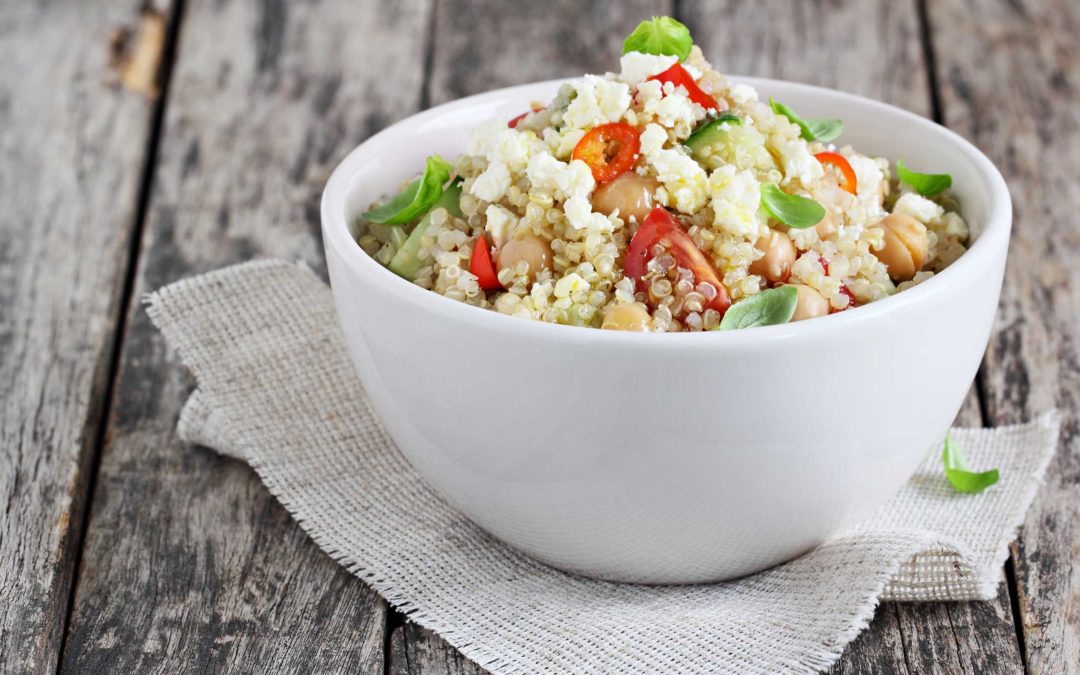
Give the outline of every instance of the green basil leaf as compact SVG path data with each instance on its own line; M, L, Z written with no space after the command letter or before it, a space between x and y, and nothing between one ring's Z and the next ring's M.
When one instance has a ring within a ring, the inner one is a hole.
M782 286L780 287L761 291L735 303L728 308L717 330L729 330L788 323L794 314L798 301L798 292L794 286Z
M443 192L443 187L449 179L452 167L438 155L428 156L423 175L408 185L403 191L381 206L370 210L361 215L366 220L373 223L398 225L409 223L428 212L439 200Z
M942 459L947 479L956 490L963 493L978 493L999 481L999 472L997 468L982 472L974 472L969 469L960 450L951 439L951 435L947 433L943 448Z
M824 207L812 199L783 192L777 185L769 183L761 186L761 202L768 213L778 221L796 229L804 229L814 226L824 218L826 213Z
M927 174L911 171L898 158L897 163L898 178L903 182L913 187L921 196L934 196L951 187L953 178L948 174Z
M842 120L835 119L804 119L787 106L770 97L770 105L773 111L777 114L783 115L800 128L802 138L808 141L815 141L830 142L841 135L843 128Z
M693 41L688 28L678 21L670 17L654 17L649 20L642 21L624 41L623 54L631 52L638 52L656 55L672 55L677 56L680 62L685 60L690 53Z

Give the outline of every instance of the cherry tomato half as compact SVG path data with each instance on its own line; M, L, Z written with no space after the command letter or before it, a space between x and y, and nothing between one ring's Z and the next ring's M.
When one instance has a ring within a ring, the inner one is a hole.
M676 86L682 86L687 90L689 99L707 109L719 110L719 105L716 99L702 90L696 83L692 76L680 64L676 63L663 72L648 78L650 80L656 80L663 83L670 82Z
M711 308L723 314L731 304L727 290L720 280L715 270L706 257L680 225L677 219L663 207L656 207L643 222L631 240L627 250L624 266L626 276L635 280L639 291L646 291L643 277L646 271L646 264L653 256L653 250L658 244L667 250L675 259L678 266L691 271L697 283L706 282L717 290L716 296L705 304L705 308Z
M480 288L486 291L501 288L491 257L490 248L485 238L482 234L477 239L470 260L470 272L477 277Z
M840 187L852 194L857 194L857 180L855 172L846 158L841 154L834 152L823 152L815 155L815 158L823 165L830 165L836 168L840 173L843 179L840 184Z
M579 159L588 164L597 183L606 183L631 170L636 162L640 149L640 132L631 125L619 122L601 125L594 128L584 135L574 148L572 155L573 159Z

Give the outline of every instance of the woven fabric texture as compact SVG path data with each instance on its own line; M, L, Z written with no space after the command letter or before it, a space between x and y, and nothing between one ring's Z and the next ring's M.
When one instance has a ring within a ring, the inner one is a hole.
M973 467L999 466L1002 481L980 495L961 495L950 489L940 468L939 447L892 503L867 522L794 561L742 580L708 585L655 587L609 583L568 575L527 558L496 541L447 506L425 486L391 442L369 406L345 349L329 289L309 269L279 261L256 261L172 284L147 298L149 314L197 380L197 388L179 419L180 437L247 462L320 547L419 624L431 629L493 673L811 673L829 667L872 617L879 600L972 600L994 596L1009 545L1041 480L1056 443L1059 416L1052 412L1026 425L988 430L953 430Z

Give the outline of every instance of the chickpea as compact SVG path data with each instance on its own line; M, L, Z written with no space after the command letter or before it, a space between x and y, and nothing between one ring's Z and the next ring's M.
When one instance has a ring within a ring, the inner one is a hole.
M929 247L927 229L923 224L906 215L895 213L885 217L875 225L884 229L884 245L881 250L872 251L877 258L887 266L890 277L895 281L906 281L912 279L916 272L920 271L927 260Z
M749 268L749 273L761 276L770 282L782 282L787 280L790 275L792 265L796 259L797 253L795 246L789 236L782 232L774 231L769 234L759 238L755 244L755 248L764 252L763 257L753 262Z
M791 321L798 321L828 315L830 311L830 302L816 290L804 284L791 284L796 288L798 295L798 302Z
M594 211L608 215L618 209L620 217L626 222L633 216L640 224L653 209L653 195L659 185L655 178L648 176L641 176L630 170L610 182L600 186L595 191L591 200Z
M832 211L827 209L824 218L815 225L815 230L820 240L824 240L836 233L838 229L836 223L836 218Z
M605 314L602 325L603 329L643 332L651 330L651 317L644 307L639 303L632 304L618 304L610 308Z
M496 263L497 273L507 268L513 268L521 261L528 263L530 280L535 280L537 274L542 270L551 270L553 254L549 242L531 232L518 239L512 239L503 244L496 255Z

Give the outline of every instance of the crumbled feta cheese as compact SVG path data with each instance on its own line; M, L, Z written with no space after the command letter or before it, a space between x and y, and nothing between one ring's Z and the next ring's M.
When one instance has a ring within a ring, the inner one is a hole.
M510 173L507 165L499 161L490 163L486 169L475 179L469 190L470 194L484 201L491 202L497 202L504 196L511 183Z
M880 198L884 174L875 160L860 154L855 153L846 157L856 176L857 190L857 197L866 204L876 206L880 209Z
M571 272L555 282L554 291L554 296L561 299L570 297L574 294L583 292L589 290L589 285L580 275L575 272Z
M714 223L731 234L749 241L756 241L759 231L760 188L758 182L750 170L737 171L733 165L725 165L716 170L709 176L708 187L714 213Z
M526 175L533 187L553 191L558 188L557 177L568 165L548 153L538 153L529 160L526 171Z
M637 87L637 99L643 106L652 101L658 101L664 96L663 87L663 83L655 80L641 82Z
M613 227L611 222L605 215L593 212L590 201L584 195L574 195L564 202L564 212L569 223L575 230L612 231Z
M662 147L667 138L667 134L660 125L651 122L642 134L642 153L647 161L656 171L658 179L666 189L668 199L678 210L688 214L694 214L704 206L707 198L706 184L707 175L699 163L681 151Z
M509 128L503 128L495 138L494 146L488 154L488 160L500 160L513 172L520 172L524 169L534 149L530 143L531 136Z
M944 233L962 240L966 240L969 235L969 228L967 224L960 215L954 212L948 212L943 216L942 220L944 224Z
M620 60L621 70L621 79L631 85L636 85L646 80L650 77L666 70L679 61L674 55L654 55L637 52L630 52L623 55Z
M689 74L694 81L698 80L703 76L703 71L688 62L683 64L682 65L683 69Z
M575 196L587 197L595 187L595 182L588 164L581 160L573 160L556 176L555 181L558 188L568 199Z
M902 194L895 205L893 212L907 215L924 224L931 223L944 215L944 209L934 202L913 192Z
M667 132L660 126L656 124L649 124L640 136L640 152L647 157L659 151L668 140Z
M608 80L592 75L587 75L572 82L576 95L569 105L563 116L563 121L571 128L581 129L619 121L631 104L630 88L626 83Z
M704 109L700 106L695 106L686 94L684 89L680 87L670 94L658 99L650 98L644 103L644 111L655 116L656 120L665 127L674 128L680 121L691 127L699 118L704 117Z
M500 133L507 129L505 122L497 119L493 119L481 123L472 129L466 142L466 154L485 157L493 152Z
M587 131L580 129L575 130L568 130L563 133L555 150L555 155L560 158L570 158L574 149L586 132Z
M808 186L815 180L824 176L824 171L820 162L810 153L807 143L799 139L781 141L777 148L782 160L782 166L785 177L782 182L786 185L793 180L798 180L804 185Z
M729 92L732 100L738 105L743 105L758 101L758 93L752 86L742 83L731 85Z
M508 240L511 228L518 220L513 214L504 207L492 204L488 206L485 212L486 217L485 230L490 235L495 246L500 247Z

